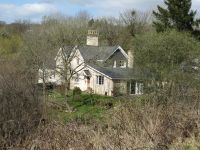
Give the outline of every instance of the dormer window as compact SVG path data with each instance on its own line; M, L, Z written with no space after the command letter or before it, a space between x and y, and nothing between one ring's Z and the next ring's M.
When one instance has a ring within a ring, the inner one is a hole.
M126 68L126 61L122 60L120 60L119 63L120 68Z
M117 67L117 63L115 59L114 63L113 68L116 68Z

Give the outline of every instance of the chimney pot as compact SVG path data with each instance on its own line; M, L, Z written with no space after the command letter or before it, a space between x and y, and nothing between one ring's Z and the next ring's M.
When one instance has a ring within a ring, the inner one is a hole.
M87 43L87 45L92 46L98 46L98 36L99 34L97 30L88 30Z

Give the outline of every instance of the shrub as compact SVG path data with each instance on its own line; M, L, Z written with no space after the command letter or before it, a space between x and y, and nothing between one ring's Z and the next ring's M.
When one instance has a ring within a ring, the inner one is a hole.
M42 105L39 94L37 86L33 84L34 82L29 74L27 75L21 70L12 64L0 64L0 87L1 91L0 96L0 149L6 149L7 147L11 147L17 143L17 142L26 138L32 130L36 128L40 121L42 116Z
M73 90L73 95L81 95L82 92L80 88L79 87L75 87Z

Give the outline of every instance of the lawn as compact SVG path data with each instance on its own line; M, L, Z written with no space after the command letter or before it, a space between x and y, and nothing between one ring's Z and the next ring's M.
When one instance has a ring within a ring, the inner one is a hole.
M66 111L66 108L60 109L56 107L50 106L52 105L48 106L48 116L53 120L57 120L61 121L65 123L71 121L75 121L87 123L91 123L94 121L103 121L103 118L106 113L118 103L118 100L115 99L111 97L102 96L91 94L84 93L73 95L71 90L67 96L67 100L69 105L72 110L72 112L70 112ZM49 94L49 102L52 103L52 102L62 106L66 106L66 102L63 95L55 91L54 91Z

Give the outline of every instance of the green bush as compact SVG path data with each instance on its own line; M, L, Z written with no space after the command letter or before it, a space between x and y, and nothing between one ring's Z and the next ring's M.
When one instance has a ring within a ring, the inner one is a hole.
M73 95L81 95L82 92L80 88L79 87L75 87L73 90Z

